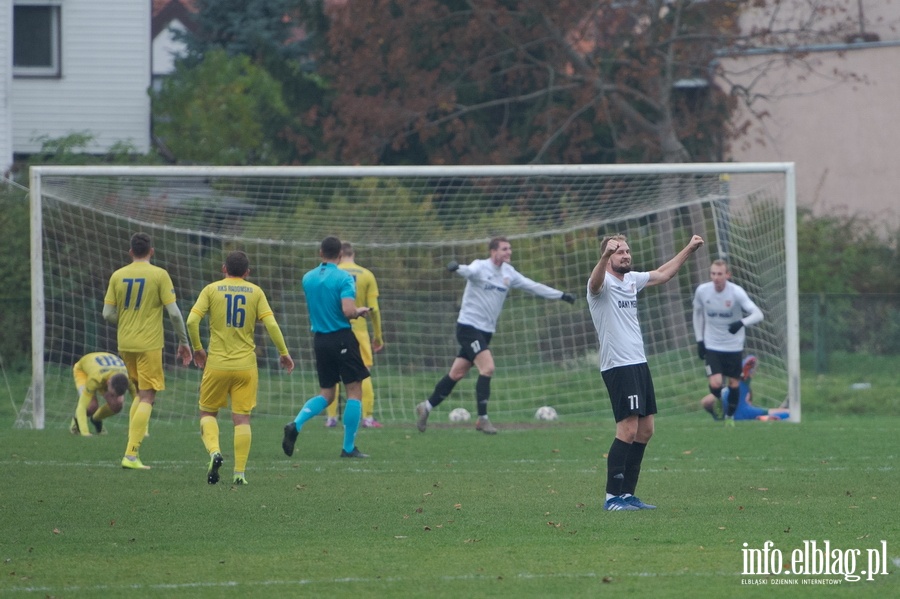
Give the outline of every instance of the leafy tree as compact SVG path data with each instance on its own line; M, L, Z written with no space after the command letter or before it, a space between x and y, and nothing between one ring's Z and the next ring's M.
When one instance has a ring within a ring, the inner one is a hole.
M281 85L280 94L282 103L290 108L290 112L271 119L266 135L281 164L310 163L321 150L321 134L319 118L328 103L328 85L315 70L311 51L322 41L315 32L323 28L322 3L315 0L197 0L196 30L183 32L177 36L187 44L188 54L176 65L177 75L188 79L188 73L199 67L210 53L219 50L231 57L245 56L254 67L265 72ZM208 116L210 120L227 116L220 113ZM189 120L200 116L184 115Z
M749 6L778 8L778 1L615 0L374 0L334 3L329 10L328 49L319 56L322 72L334 87L335 101L324 125L332 159L346 163L554 163L715 160L722 155L722 139L735 99L752 97L752 91L742 87L742 95L712 85L714 75L729 86L716 59L723 50L745 50L761 45L788 45L840 30L844 23L822 8L828 1L810 3L808 19L772 20L743 34L737 20ZM787 53L784 60L803 60L802 53Z
M154 94L153 108L156 133L178 161L220 165L279 164L283 157L278 152L275 139L287 120L288 112L281 95L281 85L263 69L254 65L246 55L229 56L224 50L209 51L193 69L181 64L172 76L165 80L160 91Z
M801 209L798 221L799 284L801 293L860 294L900 294L900 230L895 231L887 241L871 222L858 216L814 216L809 210Z
M24 368L30 355L30 267L29 208L27 190L12 183L0 181L0 235L4 240L4 250L0 255L0 266L5 274L5 283L0 294L0 328L4 333L0 340L0 359L5 365L17 368Z
M825 371L825 350L863 351L888 354L900 352L897 334L900 329L900 313L897 300L900 294L900 228L885 236L878 224L861 217L832 215L816 216L807 210L801 210L798 218L799 286L801 294L806 294L807 308L801 311L801 320L806 319L808 325L800 328L803 347L817 348L817 368ZM872 327L873 322L878 324L877 330Z
M176 36L187 44L188 50L187 62L198 61L209 51L216 48L224 50L229 56L242 55L249 57L256 65L267 65L274 61L299 60L306 54L304 44L293 43L302 16L308 9L304 0L196 0L197 11L193 23L197 32L182 32Z

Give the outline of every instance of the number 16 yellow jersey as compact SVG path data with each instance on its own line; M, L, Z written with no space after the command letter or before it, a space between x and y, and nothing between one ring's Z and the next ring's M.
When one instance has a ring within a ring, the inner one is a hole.
M272 316L273 312L263 291L260 287L239 277L228 277L220 281L207 285L200 294L188 317L188 327L192 342L196 348L199 341L199 320L209 314L209 341L207 366L214 369L227 370L239 370L257 368L254 334L257 322ZM278 350L283 355L288 353L282 337Z

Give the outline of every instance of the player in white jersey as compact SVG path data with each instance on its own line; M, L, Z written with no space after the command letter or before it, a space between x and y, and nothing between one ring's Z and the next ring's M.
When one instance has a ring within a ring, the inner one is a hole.
M720 407L723 388L727 377L729 386L728 402L725 412L725 423L733 427L735 413L738 406L739 388L742 375L742 362L745 339L745 327L761 322L765 315L750 298L744 289L730 281L731 273L729 266L724 260L718 259L712 262L710 269L710 281L697 286L693 302L693 323L699 358L705 361L705 367L710 393L701 400L702 405L715 409ZM713 410L713 417L718 419L718 414Z
M540 297L574 303L575 299L573 295L534 281L519 273L510 263L512 248L506 237L495 237L489 243L490 258L477 260L468 265L460 265L454 260L447 265L447 270L457 273L467 280L457 321L457 339L460 345L460 350L449 371L437 384L430 398L416 405L417 426L421 433L425 431L430 411L449 396L457 382L467 374L473 365L477 367L479 375L476 385L477 420L475 429L487 434L496 434L497 430L488 418L487 406L490 395L490 382L495 369L494 361L489 345L505 300L510 289L515 288L523 290Z
M609 394L616 423L616 435L608 453L605 511L630 511L656 508L643 502L634 495L646 446L654 431L654 415L657 410L653 384L645 353L638 315L637 294L646 287L658 285L671 280L690 255L703 245L703 239L697 235L672 259L651 272L632 272L632 256L625 235L615 235L604 238L600 245L601 257L593 269L587 284L587 300L600 345L600 370Z

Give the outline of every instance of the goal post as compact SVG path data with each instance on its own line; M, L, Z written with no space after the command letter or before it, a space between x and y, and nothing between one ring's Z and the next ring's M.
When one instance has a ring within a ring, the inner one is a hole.
M621 232L629 236L636 270L652 270L675 255L695 232L707 241L670 283L647 289L639 297L640 317L661 415L694 414L707 387L702 362L696 358L690 308L695 287L707 280L710 260L724 256L733 265L733 280L744 287L766 315L764 322L747 330L747 351L760 359L753 387L755 404L773 408L788 399L792 421L800 421L799 331L794 163L407 167L236 167L44 166L31 168L32 365L31 406L34 428L67 427L77 401L70 368L85 352L116 351L115 330L100 316L107 283L112 272L130 261L127 242L135 231L149 232L156 248L153 262L171 274L181 310L186 315L203 286L219 278L225 253L240 248L250 256L251 279L265 290L297 364L291 376L279 371L277 354L261 325L256 336L261 388L256 414L291 417L318 389L301 276L318 263L318 243L331 234L355 244L357 262L373 271L378 282L386 348L376 356L372 371L376 397L375 417L388 423L414 422L414 405L427 398L456 355L455 324L465 280L443 268L452 259L464 264L488 256L488 239L503 234L513 243L512 264L525 276L577 296L575 305L541 299L512 289L491 344L497 367L492 384L491 413L497 422L530 420L538 406L554 406L563 421L608 414L608 401L598 370L598 345L585 300L587 278L598 258L602 235ZM166 332L166 388L158 397L154 420L196 419L199 370L175 364L175 333L161 315ZM458 384L446 407L474 408L474 376Z

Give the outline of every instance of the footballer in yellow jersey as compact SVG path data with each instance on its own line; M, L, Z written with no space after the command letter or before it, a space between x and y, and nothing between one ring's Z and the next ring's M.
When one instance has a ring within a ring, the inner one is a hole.
M116 355L106 352L93 352L82 357L73 367L73 376L79 397L76 409L76 415L70 426L71 433L91 436L88 426L89 420L98 434L103 432L102 420L121 411L126 391L130 391L133 398L137 397L137 390L133 382L129 379L124 361ZM99 406L98 394L106 401L103 406Z
M165 379L162 361L164 338L162 312L166 311L176 331L179 343L177 353L186 366L192 358L183 318L177 305L175 291L170 277L165 270L150 264L154 251L151 238L145 233L136 233L131 237L129 254L132 258L132 263L114 272L110 279L104 302L103 316L109 322L117 325L118 353L125 362L129 376L137 383L138 395L130 410L128 443L121 467L129 469L147 469L138 458L138 450L146 434L157 391L165 389Z
M262 321L278 351L282 367L291 372L294 365L281 331L265 294L260 287L246 280L249 273L249 259L242 250L229 253L223 266L224 279L208 285L201 292L187 318L187 327L192 346L195 365L204 370L201 382L199 403L201 436L209 456L207 479L208 484L216 484L219 479L219 470L224 461L221 451L217 418L218 410L227 407L230 396L234 435L234 485L246 484L245 471L251 444L250 415L257 402L258 384L258 370L254 334L257 322ZM199 326L205 316L209 317L209 344L207 353L201 342Z
M117 342L119 352L140 352L160 349L164 347L163 311L164 307L177 301L172 281L167 271L146 261L136 261L114 272L110 279L104 303L115 307L118 315L117 324Z
M367 319L361 318L351 320L351 328L359 343L361 355L364 363L370 370L374 363L374 353L382 350L384 346L382 326L378 300L379 293L376 278L371 271L355 263L355 251L351 243L343 241L341 260L337 267L354 276L357 291L356 302L358 306L366 306L370 308L368 315L372 325L373 334L371 339ZM364 428L380 428L381 424L374 418L374 390L371 377L362 381L362 406L363 418L361 424ZM326 411L327 416L325 425L334 428L337 424L338 401L330 403Z

